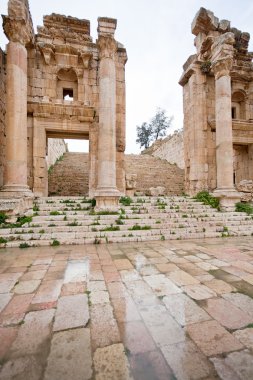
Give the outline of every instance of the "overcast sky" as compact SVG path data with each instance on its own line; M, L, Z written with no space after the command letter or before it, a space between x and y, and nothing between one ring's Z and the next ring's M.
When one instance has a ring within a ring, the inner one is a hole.
M127 47L128 61L126 65L126 103L127 107L126 124L127 153L139 153L139 147L135 144L136 136L136 126L150 119L155 113L157 107L165 108L168 116L174 116L173 129L180 129L183 125L182 98L182 87L177 83L182 73L182 66L190 54L194 53L193 36L191 32L191 23L198 9L202 6L213 11L215 15L221 19L227 19L231 21L231 25L243 31L251 32L253 28L253 0L247 0L148 0L45 0L41 1L35 0L29 0L35 31L38 24L43 25L43 15L58 13L91 20L91 33L94 42L97 37L97 17L102 16L117 18L118 22L116 33L116 39ZM0 14L7 14L7 0L0 0ZM0 40L0 47L5 48L6 40L1 29ZM75 143L75 149L81 151L83 142ZM253 50L252 40L249 48Z

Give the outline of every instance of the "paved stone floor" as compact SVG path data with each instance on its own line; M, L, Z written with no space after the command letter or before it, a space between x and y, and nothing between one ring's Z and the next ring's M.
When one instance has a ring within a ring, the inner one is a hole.
M239 238L179 241L167 241L127 244L68 246L0 250L0 380L83 380L87 379L108 380L134 379L139 380L172 379L201 379L212 380L220 378L226 380L253 379L253 238Z

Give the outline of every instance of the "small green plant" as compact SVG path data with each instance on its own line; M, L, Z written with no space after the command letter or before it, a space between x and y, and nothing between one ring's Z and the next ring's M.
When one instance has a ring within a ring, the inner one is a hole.
M228 232L228 227L224 226L223 228L223 232Z
M40 210L38 204L34 204L33 209L34 212L38 212Z
M124 225L124 220L123 222L122 218L119 217L119 218L115 220L116 224L119 225Z
M101 243L100 239L99 239L96 237L95 236L94 243L95 244L100 244Z
M211 68L211 61L207 60L209 61L205 61L201 63L200 68L202 72L202 73L206 74L210 72Z
M93 209L96 205L96 199L94 198L92 199L91 200L91 206Z
M7 240L5 238L1 237L0 238L0 244L6 244L7 242Z
M120 227L119 226L115 226L111 225L110 227L106 227L100 231L119 231L120 229Z
M183 214L182 217L183 218L188 218L188 215L187 214Z
M67 224L67 226L78 226L79 225L76 219L72 222Z
M246 203L241 202L237 202L239 203L236 203L235 207L235 211L238 212L244 212L248 214L248 215L253 214L253 206L251 204L244 202Z
M0 225L5 223L8 217L7 216L4 212L0 212Z
M119 201L119 202L125 206L129 206L133 201L131 198L126 196L127 197L121 197Z
M39 231L40 234L44 234L45 232L45 230L43 229Z
M141 226L137 224L135 224L135 225L127 229L130 230L150 230L151 228L151 226L145 225L146 226Z
M63 220L66 221L67 221L67 216L65 215Z
M165 240L165 236L163 235L161 235L161 240L164 241Z
M197 193L194 199L212 207L213 208L219 209L219 200L211 195L208 191L202 191L198 193Z
M58 240L54 239L52 243L49 245L54 246L59 246L60 244L60 242Z
M103 211L99 211L96 213L94 214L99 215L118 215L118 212L116 211L109 211L105 210Z
M247 328L253 328L253 323L251 323L247 325Z
M161 224L161 220L156 220L155 224L156 223L157 224Z
M51 210L50 215L55 216L57 215L61 215L62 214L58 211L52 211Z
M30 246L30 245L26 243L21 243L19 246L19 248L23 249L31 247Z
M47 226L49 227L55 227L57 225L53 223L52 223Z

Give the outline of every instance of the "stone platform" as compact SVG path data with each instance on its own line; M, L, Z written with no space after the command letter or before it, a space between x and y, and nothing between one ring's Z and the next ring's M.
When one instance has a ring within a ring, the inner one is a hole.
M182 241L161 241L137 243L121 243L105 245L89 245L50 247L39 247L26 249L12 248L0 249L0 379L64 380L93 379L119 380L192 379L241 379L249 380L253 377L253 238L249 237L236 238L188 240Z

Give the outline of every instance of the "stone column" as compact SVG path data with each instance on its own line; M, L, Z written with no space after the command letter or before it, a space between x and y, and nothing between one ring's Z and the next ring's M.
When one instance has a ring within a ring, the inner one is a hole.
M232 126L231 101L231 83L230 70L232 67L233 62L232 58L228 58L224 59L218 60L213 64L213 68L215 76L215 100L216 132L216 149L217 183L217 187L214 193L214 195L220 198L221 209L229 211L233 209L236 201L238 201L239 194L235 190L233 182L233 149Z
M95 193L96 205L97 209L113 209L117 207L120 194L116 186L116 81L115 56L117 48L117 43L109 29L113 29L113 34L116 27L116 20L110 19L100 18L98 31L99 35L98 41L99 53L99 119L98 142L98 154L97 158L98 166L98 170L97 189Z
M7 90L6 101L7 105L6 114L6 164L4 178L4 186L0 197L7 198L16 198L31 197L32 193L27 185L27 51L25 46L31 39L31 30L23 20L15 19L4 15L4 31L10 41L7 46L7 69L6 86ZM12 3L10 1L9 8Z

